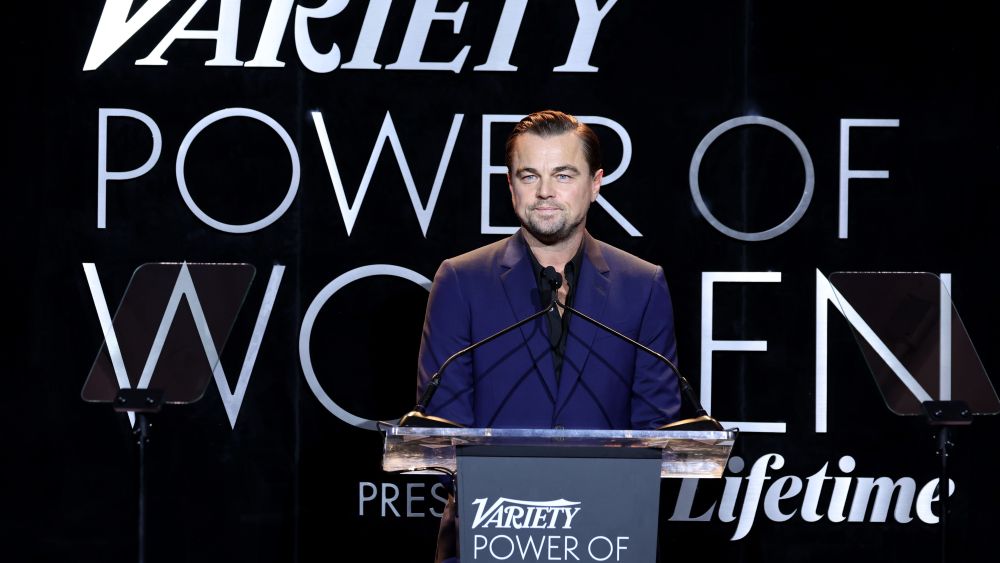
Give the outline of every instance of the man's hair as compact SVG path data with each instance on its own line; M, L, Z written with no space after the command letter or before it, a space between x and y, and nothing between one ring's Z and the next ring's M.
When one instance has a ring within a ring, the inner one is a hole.
M505 149L505 162L509 172L513 174L512 165L515 140L525 134L533 134L543 138L562 134L570 132L575 133L582 143L583 152L589 168L589 173L592 177L601 166L601 152L598 138L591 128L573 116L559 111L551 110L544 110L530 114L519 121L507 139Z

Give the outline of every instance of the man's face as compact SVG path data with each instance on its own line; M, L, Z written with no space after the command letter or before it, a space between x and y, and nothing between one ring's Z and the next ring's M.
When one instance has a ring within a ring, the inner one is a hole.
M542 137L530 133L519 136L515 141L512 157L512 168L507 175L514 209L522 224L531 235L544 244L555 244L563 241L582 231L589 206L597 197L604 171L599 169L591 176L584 154L582 142L573 131L556 136Z

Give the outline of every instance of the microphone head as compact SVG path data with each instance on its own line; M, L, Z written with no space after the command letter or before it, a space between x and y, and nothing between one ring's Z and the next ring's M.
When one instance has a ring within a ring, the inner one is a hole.
M552 290L556 290L562 286L562 276L552 266L548 266L543 268L541 274L544 279L548 282Z

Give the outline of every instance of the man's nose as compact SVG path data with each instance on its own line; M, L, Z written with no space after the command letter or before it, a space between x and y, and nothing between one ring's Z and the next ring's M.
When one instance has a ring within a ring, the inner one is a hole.
M544 178L539 178L536 188L536 197L540 199L546 199L550 198L554 196L554 190L552 189L551 180L543 177Z

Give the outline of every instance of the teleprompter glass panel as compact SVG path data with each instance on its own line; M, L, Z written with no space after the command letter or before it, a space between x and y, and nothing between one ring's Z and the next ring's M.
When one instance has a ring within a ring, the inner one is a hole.
M838 306L851 326L868 366L889 409L898 415L923 415L922 402L932 400L964 400L975 414L995 414L1000 411L1000 401L944 284L938 276L924 272L835 272L829 277Z
M147 263L136 269L124 294L81 393L83 400L94 402L112 402L121 388L163 390L165 403L191 403L201 398L212 376L253 279L256 268L245 263Z

